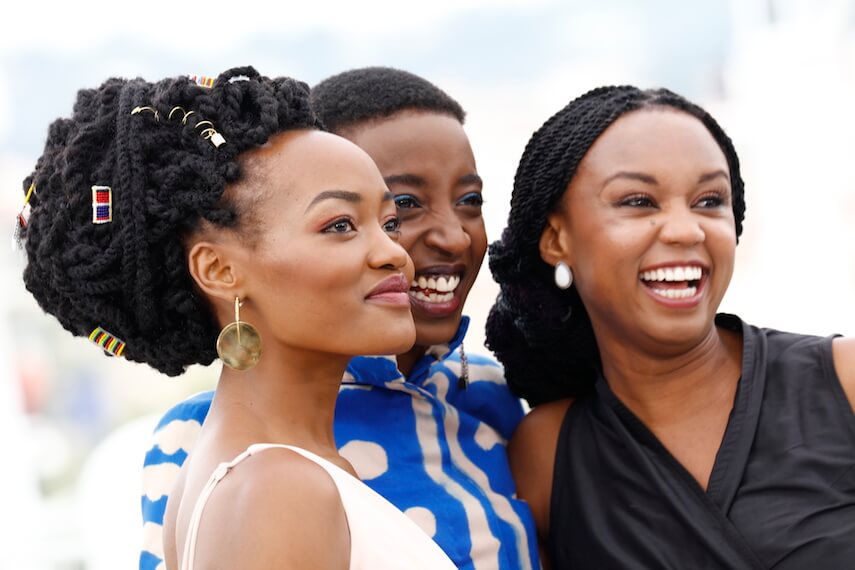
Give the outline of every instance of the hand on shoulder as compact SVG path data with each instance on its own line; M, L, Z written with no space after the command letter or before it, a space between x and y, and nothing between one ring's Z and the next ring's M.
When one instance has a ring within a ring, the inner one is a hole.
M832 350L835 370L841 382L843 388L852 407L855 413L855 337L837 338L832 342Z
M219 567L250 569L259 568L348 568L350 560L350 538L345 511L335 482L323 468L295 452L285 449L270 449L254 455L235 467L233 471L219 483L210 498L202 518L196 549L197 567L208 567L203 557Z

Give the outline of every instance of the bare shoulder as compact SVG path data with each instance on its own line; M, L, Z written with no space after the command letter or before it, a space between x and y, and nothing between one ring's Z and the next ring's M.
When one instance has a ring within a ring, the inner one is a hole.
M832 351L835 370L841 382L842 386L853 409L855 412L855 337L837 338L832 342Z
M572 401L568 399L539 405L524 417L510 441L508 452L511 468L517 487L519 497L527 501L532 510L541 537L545 538L549 525L549 509L551 501L552 482L556 448L562 422Z
M523 418L513 436L515 446L525 443L527 447L535 445L544 438L545 433L552 433L556 439L552 443L557 443L558 432L572 400L564 399L539 405L533 409Z
M216 487L209 500L200 524L196 553L199 567L222 567L247 569L280 567L295 568L348 568L350 560L350 538L346 516L336 484L324 468L293 451L277 448L259 452L239 464Z

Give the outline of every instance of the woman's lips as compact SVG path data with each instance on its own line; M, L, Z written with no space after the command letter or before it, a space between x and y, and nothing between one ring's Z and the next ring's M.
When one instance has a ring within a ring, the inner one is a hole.
M444 271L435 268L430 272L422 272L417 275L410 284L409 295L413 308L420 314L426 316L440 318L448 316L457 312L461 303L460 293L466 288L460 288L462 281L462 276L460 272L452 270Z
M409 300L414 310L418 315L437 318L443 318L455 314L458 310L461 304L461 300L459 296L453 295L451 299L447 301L439 302L424 301L416 298L411 291L409 295Z
M366 301L397 306L404 306L408 307L410 304L410 299L408 294L409 284L406 278L403 274L399 273L388 277L379 283L365 297Z
M647 293L659 303L672 308L689 308L695 306L700 302L708 276L709 270L701 264L696 262L673 262L647 268L639 273L639 278Z

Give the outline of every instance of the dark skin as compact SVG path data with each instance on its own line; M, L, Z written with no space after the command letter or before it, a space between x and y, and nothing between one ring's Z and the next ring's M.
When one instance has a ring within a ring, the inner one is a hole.
M340 134L367 152L377 165L396 201L401 222L399 243L405 248L415 264L416 278L425 277L455 276L459 281L449 301L439 302L411 297L417 337L415 345L406 352L397 355L398 368L407 376L429 346L449 342L459 327L465 301L476 279L486 251L487 239L481 208L483 183L477 171L471 146L460 122L452 116L428 111L404 110L385 118L367 121L345 129Z
M421 310L414 306L416 347L410 342L386 353L397 353L399 368L407 375L429 345L450 341L459 327L463 304L479 270L486 251L486 238L480 205L482 184L468 139L459 121L443 113L403 111L381 120L360 123L339 134L355 143L367 153L379 167L385 183L395 196L405 198L396 208L402 222L397 238L425 274L454 274L460 277L452 303L434 303ZM332 413L318 417L317 409L292 393L266 405L261 396L253 397L250 409L240 406L231 407L217 420L210 414L204 425L211 436L198 444L222 446L226 434L235 432L235 414L252 423L254 432L267 425L256 418L256 412L262 407L284 419L314 414L319 423L311 439L295 444L312 450L352 472L352 467L336 453L332 434L325 429L332 424ZM340 499L328 489L325 474L318 474L294 493L292 484L280 489L283 496L267 495L264 504L272 506L284 504L311 506L319 517L330 521L329 529L305 524L290 535L281 522L277 522L271 540L294 536L294 543L326 545L313 550L319 555L334 555L341 510ZM256 469L246 478L263 477L267 487L295 479L293 475L268 476L268 470L276 466L265 464L278 460L261 454L254 466L247 464L239 467ZM232 457L254 441L273 441L273 434L260 436L247 432L229 444L229 452L219 455ZM217 503L213 501L206 509L206 519L234 520L234 515L225 516L228 501ZM198 480L191 490L182 473L176 491L187 496L195 496L204 481ZM328 390L316 395L316 400L325 402L336 394L340 383L336 380L335 385L323 384ZM167 518L165 531L167 553L175 549L174 532ZM287 567L303 568L330 567L316 561L304 561ZM245 391L252 386L245 381L232 384L231 389ZM279 284L283 279L271 273L263 281ZM317 166L313 169L333 172L342 167ZM212 471L217 463L197 468L199 472ZM233 318L227 307L222 315L225 323ZM308 475L312 467L296 457ZM323 338L335 338L334 331L325 331ZM248 567L242 561L230 567ZM306 386L294 387L305 395ZM224 399L217 395L214 406ZM234 496L239 490L223 492ZM223 512L222 518L210 513ZM275 513L258 513L262 517ZM394 201L388 205L395 211ZM377 329L375 324L365 330ZM201 536L199 550L203 549Z
M416 338L405 288L412 277L412 261L396 242L397 218L394 202L372 160L356 146L339 137L318 131L294 131L274 136L268 144L243 156L253 184L232 186L226 192L251 192L256 196L259 176L265 189L253 243L234 231L202 225L189 240L188 266L195 283L214 309L220 327L234 320L234 297L242 300L241 320L252 323L263 339L263 353L256 367L241 372L224 366L207 420L170 496L163 524L166 568L179 568L192 512L202 488L218 464L231 460L253 443L266 442L293 445L311 451L356 476L352 466L338 454L333 435L333 414L341 379L349 359L356 354L381 354L406 350ZM290 450L274 449L249 458L224 479L208 500L199 530L196 552L196 568L348 568L350 560L350 536L344 509L332 478L321 467ZM398 281L397 291L374 291L390 279Z
M705 491L726 428L741 373L742 336L716 327L713 319L732 275L736 242L727 162L719 147L700 120L671 108L634 111L619 118L596 140L580 164L555 212L549 215L540 243L541 258L552 265L562 260L572 267L578 292L590 316L600 353L603 373L612 391L650 430ZM531 504L541 542L547 538L554 457L561 422L572 401L566 400L539 406L523 420L509 446L509 456L519 495ZM855 339L836 339L833 343L834 366L847 396L855 411ZM646 273L661 267L695 269L703 276L695 282L678 285L671 292L642 278Z

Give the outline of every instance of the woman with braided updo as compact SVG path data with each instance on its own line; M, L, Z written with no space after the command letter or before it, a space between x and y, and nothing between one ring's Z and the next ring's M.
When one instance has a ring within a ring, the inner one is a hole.
M483 188L470 143L464 129L465 114L460 104L434 83L404 70L382 67L350 69L327 78L312 88L309 102L326 128L358 145L374 160L395 200L402 221L399 242L412 258L416 272L409 292L416 333L416 344L395 356L356 356L348 365L336 405L333 433L340 451L366 483L418 523L462 570L523 570L539 568L534 523L527 505L517 499L506 452L507 442L524 415L522 404L507 388L500 365L490 358L463 350L469 319L462 312L488 246L481 209ZM204 424L214 393L202 391L168 409L158 423L145 458L142 495L144 529L139 570L154 570L163 559L162 506L188 452L192 452L198 427Z
M542 543L553 568L775 568L851 568L855 548L855 338L814 337L757 328L717 310L730 281L745 209L743 182L733 144L709 113L666 89L645 91L626 86L597 88L571 102L534 133L524 152L516 174L508 224L501 239L490 247L490 266L502 290L487 322L487 342L505 366L509 385L534 406L513 437L509 452L520 495L531 504Z
M353 355L398 353L408 349L416 338L407 293L414 272L411 260L396 242L399 224L393 199L370 157L347 140L322 131L308 104L308 86L288 78L268 79L247 67L231 69L213 80L182 77L151 83L141 80L109 79L100 88L80 91L72 117L55 121L34 172L25 182L27 204L18 221L28 258L23 280L41 306L73 334L87 337L110 354L145 363L170 376L195 363L210 364L218 355L224 363L210 413L166 505L164 535L166 568L453 568L447 557L410 519L356 479L352 466L337 453L332 430L335 399L348 361Z

